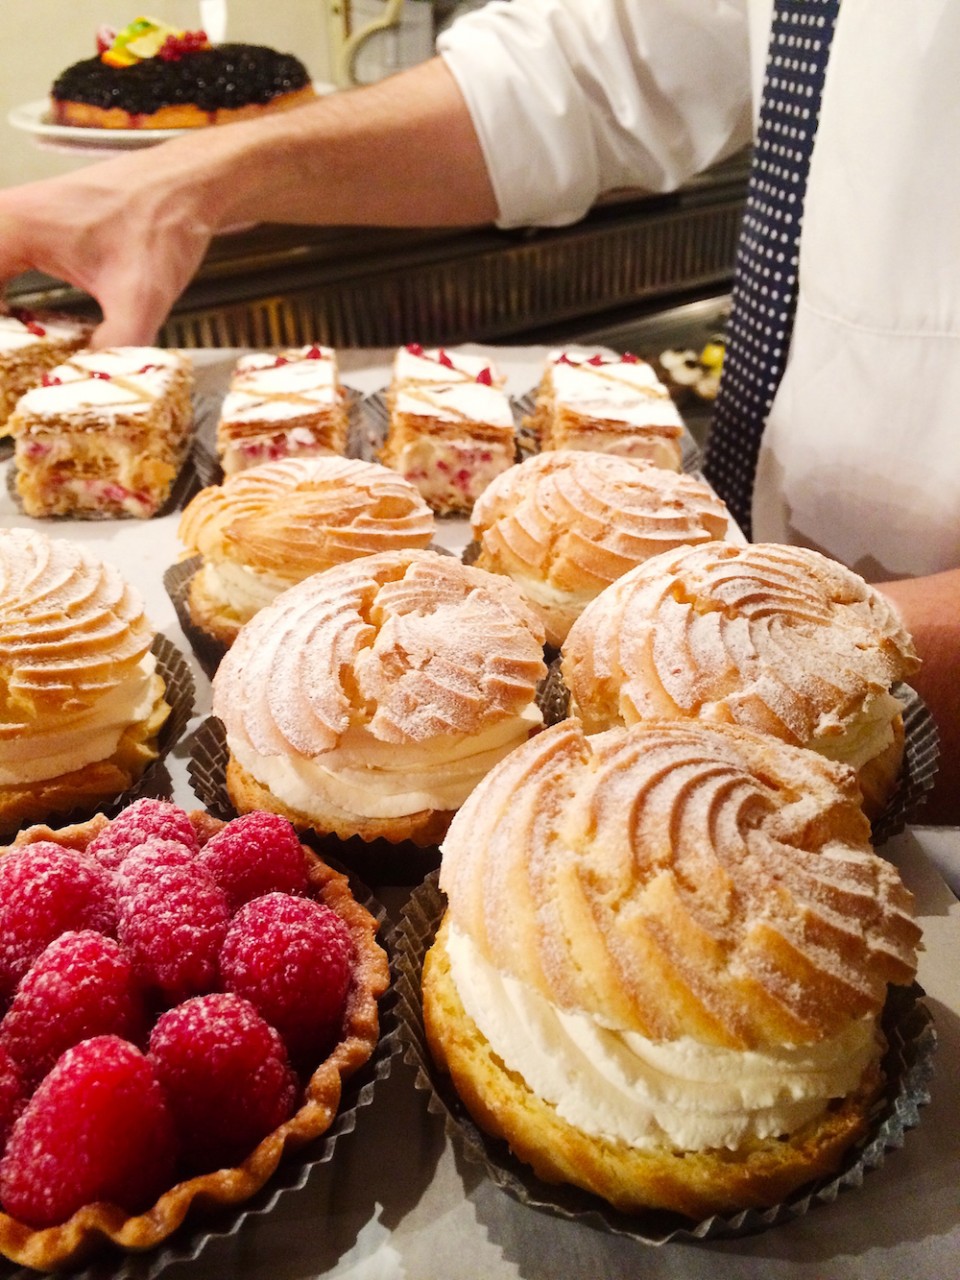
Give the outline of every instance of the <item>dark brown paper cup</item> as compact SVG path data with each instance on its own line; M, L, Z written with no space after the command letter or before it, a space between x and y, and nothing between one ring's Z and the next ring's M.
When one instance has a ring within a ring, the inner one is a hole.
M412 894L395 935L397 978L397 1015L405 1061L416 1068L416 1087L428 1093L428 1110L444 1118L446 1131L469 1161L480 1164L494 1182L524 1205L648 1245L712 1240L756 1234L805 1214L812 1208L832 1202L841 1192L860 1186L866 1173L884 1164L886 1151L903 1146L905 1132L919 1123L919 1108L928 1102L936 1033L920 987L891 989L881 1023L890 1045L883 1063L888 1085L875 1107L868 1138L847 1152L840 1173L807 1185L780 1204L764 1210L749 1209L730 1215L715 1215L695 1223L679 1214L655 1210L634 1214L621 1213L596 1196L572 1186L546 1184L512 1155L506 1143L488 1136L474 1124L447 1075L436 1067L428 1048L423 1024L420 984L424 956L431 945L446 906L433 873Z

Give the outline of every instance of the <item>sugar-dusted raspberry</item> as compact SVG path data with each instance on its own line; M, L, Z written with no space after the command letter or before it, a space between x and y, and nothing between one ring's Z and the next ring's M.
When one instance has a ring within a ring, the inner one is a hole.
M67 1050L41 1083L14 1126L0 1168L0 1199L7 1214L37 1229L66 1221L81 1206L98 1201L113 1202L129 1212L143 1212L174 1179L175 1145L172 1122L162 1090L146 1057L134 1046L116 1036L97 1036Z
M114 878L105 868L84 853L63 847L51 841L41 841L12 850L0 859L0 999L9 996L32 962L50 941L69 930L93 929L110 935L115 932Z
M87 846L87 852L110 869L116 869L128 853L148 839L155 838L177 841L195 854L199 847L196 834L186 811L171 802L152 798L143 798L134 802L114 818Z
M28 1099L30 1090L20 1069L4 1048L0 1044L0 1153L4 1148L13 1124L20 1114Z
M254 900L240 909L232 920L220 956L222 983L229 990L247 998L282 1035L292 1059L297 1065L313 1064L325 1056L338 1035L352 973L353 945L347 926L329 907L310 899L275 893Z
M248 1157L260 1141L292 1115L297 1095L297 1080L278 1032L265 1021L249 1001L229 992L195 997L160 1016L151 1035L148 1057L165 1092L177 1132L184 1166L190 1173L235 1166Z
M271 892L298 894L305 892L308 884L304 852L294 829L287 819L272 813L257 811L237 817L228 823L202 847L198 859L227 893L232 909L236 910L246 902Z
M0 1027L0 1042L32 1086L39 1082L66 1048L95 1036L110 1033L138 1043L146 1038L147 1016L143 992L134 977L132 962L116 941L90 930L67 932L49 944L34 962L21 981Z
M172 841L150 839L127 855L117 871L117 937L133 961L135 977L146 987L157 992L168 1005L212 990L218 985L218 954L231 916L225 893L184 847Z

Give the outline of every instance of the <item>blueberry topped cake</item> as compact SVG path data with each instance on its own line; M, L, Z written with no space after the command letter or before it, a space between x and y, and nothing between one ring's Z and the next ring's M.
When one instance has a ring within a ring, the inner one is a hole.
M307 70L297 57L262 46L238 43L211 45L204 31L186 31L146 18L139 18L121 30L102 29L97 38L98 54L69 66L54 82L51 92L51 117L56 124L94 128L139 129L187 128L223 123L301 104L316 95Z

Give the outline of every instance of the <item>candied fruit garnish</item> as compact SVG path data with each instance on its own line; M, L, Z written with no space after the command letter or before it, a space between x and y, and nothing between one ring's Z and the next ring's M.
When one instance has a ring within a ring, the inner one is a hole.
M424 349L422 345L418 343L408 343L406 347L407 351L411 354L418 357L422 356L424 353Z
M151 837L176 841L193 853L198 852L199 844L195 831L185 810L168 801L143 797L126 808L105 827L89 844L86 851L109 869L116 869L130 851Z
M441 366L452 369L454 366L453 360L444 349L440 348L437 355L437 361Z
M232 910L255 898L274 892L301 894L306 891L308 881L304 851L293 827L285 818L272 813L256 811L231 820L204 845L197 859L225 892Z
M113 1034L134 1042L145 1041L148 1024L143 992L134 977L132 963L115 940L90 930L66 932L47 946L24 976L0 1025L0 1043L31 1085L37 1084L67 1048L98 1035Z
M480 370L477 375L475 380L478 383L489 386L493 384L493 377L491 368L488 366Z
M20 1069L4 1048L0 1044L0 1153L4 1148L12 1126L22 1111L29 1097L29 1088Z
M7 1214L37 1229L64 1222L84 1205L99 1201L113 1202L131 1214L146 1210L173 1180L175 1151L173 1127L167 1104L150 1062L135 1046L114 1035L97 1036L67 1050L48 1073L14 1125L0 1168L0 1198Z
M183 846L176 842L153 838L131 851L117 870L117 937L131 957L137 979L170 1004L214 989L218 981L218 954L226 932L230 914L226 894Z
M114 882L110 872L87 854L61 846L52 841L39 841L12 850L0 859L0 998L9 997L34 960L52 940L68 930L92 929L112 936L116 929Z
M220 956L221 977L225 988L248 999L280 1033L295 1065L311 1065L324 1058L338 1037L352 975L353 947L348 927L331 908L313 900L273 892L244 905L231 921Z
M192 1173L237 1165L250 1155L260 1141L289 1118L295 1108L298 1085L280 1035L247 1000L230 993L216 993L192 998L160 1016L151 1035L148 1056L167 1097L178 1139L184 1168Z

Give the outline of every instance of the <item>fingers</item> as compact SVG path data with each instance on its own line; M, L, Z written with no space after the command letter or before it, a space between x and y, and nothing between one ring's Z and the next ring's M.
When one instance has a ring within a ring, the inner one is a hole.
M101 306L103 319L92 335L91 345L97 348L124 345L154 345L158 332L183 289L189 282L196 265L185 253L179 240L173 244L153 245L148 253L142 240L138 242L139 250L135 255L125 254L111 260L109 266L102 271L91 291Z

